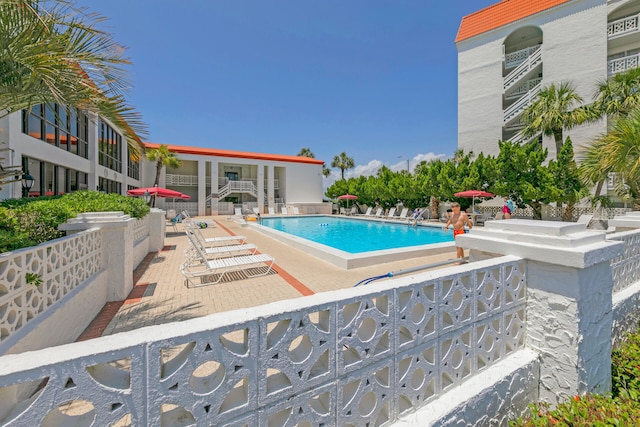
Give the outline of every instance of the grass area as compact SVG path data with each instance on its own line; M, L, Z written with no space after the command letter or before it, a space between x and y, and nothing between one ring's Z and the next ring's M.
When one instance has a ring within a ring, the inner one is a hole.
M589 394L581 396L576 396L552 409L546 404L542 403L531 405L526 416L511 422L512 427L538 427L545 426L566 427L621 426L640 426L640 330L629 334L620 349L613 351L612 356L612 392L608 395Z

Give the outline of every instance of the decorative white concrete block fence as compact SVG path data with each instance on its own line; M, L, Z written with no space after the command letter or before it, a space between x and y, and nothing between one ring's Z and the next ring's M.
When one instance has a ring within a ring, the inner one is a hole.
M608 236L603 232L587 231L584 224L512 220L488 222L485 227L458 238L456 243L471 250L472 263L385 282L158 326L23 354L0 357L0 423L7 425L110 425L117 423L136 425L202 425L289 426L303 423L348 426L375 425L417 425L502 424L523 412L527 404L540 399L555 403L566 397L585 392L607 392L610 387L610 353L615 319L639 315L637 306L625 312L611 302L626 291L625 303L636 296L640 231L625 231Z
M143 219L137 221L120 212L110 212L82 214L59 227L74 234L35 246L0 255L0 354L14 353L57 345L75 340L107 302L125 299L133 287L132 276L133 270L149 251L157 251L163 246L164 226L163 211L155 209ZM37 279L42 284L29 283L28 277Z
M70 405L85 407L83 425L110 425L131 416L133 425L258 425L283 426L305 421L319 424L343 426L386 423L431 401L524 347L525 288L524 263L515 257L504 257L372 286L339 291L176 323L157 326L31 353L27 356L11 355L0 358L0 420L7 425L20 425L26 422L42 425L55 425Z

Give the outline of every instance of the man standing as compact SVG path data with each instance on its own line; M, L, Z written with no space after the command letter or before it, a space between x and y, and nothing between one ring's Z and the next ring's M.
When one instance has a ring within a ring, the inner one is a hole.
M454 238L460 234L464 234L464 226L465 224L471 229L473 225L466 213L460 211L460 207L459 203L455 202L452 205L453 212L444 227L444 231L447 231L449 225L452 224L453 228ZM464 258L464 249L461 247L457 247L457 258Z

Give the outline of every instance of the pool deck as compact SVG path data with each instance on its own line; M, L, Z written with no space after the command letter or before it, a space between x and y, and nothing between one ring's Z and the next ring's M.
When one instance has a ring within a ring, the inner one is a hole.
M328 262L324 261L286 243L280 242L256 230L222 216L212 217L217 226L202 230L206 237L224 236L232 234L247 236L247 242L255 244L260 252L273 256L276 261L275 272L266 276L228 281L188 289L178 268L184 260L184 251L190 244L179 223L177 232L168 226L164 248L160 252L149 254L134 273L134 289L126 300L108 303L78 340L83 340L135 329L142 327L190 319L230 310L245 309L277 301L303 297L312 294L351 287L361 280L390 272L455 258L455 246L448 252L346 270Z

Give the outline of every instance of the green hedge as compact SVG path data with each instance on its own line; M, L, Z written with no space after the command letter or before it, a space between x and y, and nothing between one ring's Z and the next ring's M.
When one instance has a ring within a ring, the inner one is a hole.
M640 426L640 331L627 336L621 348L612 352L612 394L607 396L595 395L575 396L570 400L561 404L555 410L550 410L548 405L542 403L530 406L528 415L510 423L513 427L538 427L545 426L568 427L613 426Z
M141 218L148 214L150 209L142 199L129 197L116 194L108 194L86 190L58 196L34 198L12 199L0 202L0 252L5 252L31 246L63 236L65 234L59 231L57 227L71 218L75 217L80 213L110 211L121 211L135 218Z

